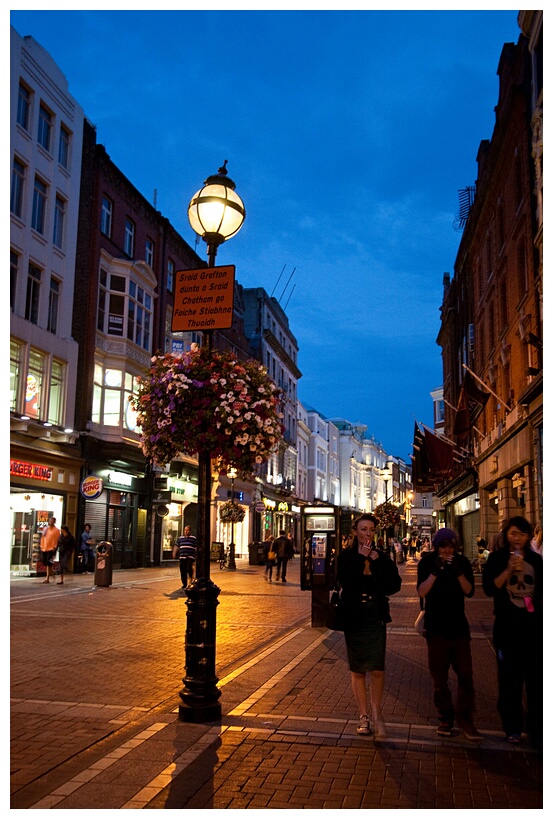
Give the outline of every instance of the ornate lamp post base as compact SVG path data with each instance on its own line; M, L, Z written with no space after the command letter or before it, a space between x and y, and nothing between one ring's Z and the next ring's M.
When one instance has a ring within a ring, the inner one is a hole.
M185 643L185 663L186 675L183 679L184 687L180 694L183 704L179 706L179 719L186 722L201 723L221 720L222 711L219 699L222 693L217 687L218 678L215 673L216 611L220 589L210 579L198 578L192 586L186 590L187 596L186 634Z

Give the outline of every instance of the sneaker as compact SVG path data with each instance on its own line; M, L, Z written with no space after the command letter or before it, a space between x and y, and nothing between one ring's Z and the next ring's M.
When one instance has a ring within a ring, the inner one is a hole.
M483 739L482 734L478 731L470 720L458 719L457 721L460 729L464 734L466 738L472 741L479 741Z
M360 718L357 729L356 730L357 734L362 735L368 735L371 733L369 720L368 715L362 715Z
M513 745L519 745L521 742L521 736L518 734L511 734L507 736L507 742Z
M448 722L442 722L435 731L440 736L444 736L448 737L452 736L453 730L453 725Z

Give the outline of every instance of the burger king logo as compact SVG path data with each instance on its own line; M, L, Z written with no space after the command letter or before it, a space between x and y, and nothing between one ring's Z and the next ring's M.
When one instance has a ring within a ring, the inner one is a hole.
M80 492L83 497L89 500L95 499L100 496L103 490L103 479L92 475L81 480Z

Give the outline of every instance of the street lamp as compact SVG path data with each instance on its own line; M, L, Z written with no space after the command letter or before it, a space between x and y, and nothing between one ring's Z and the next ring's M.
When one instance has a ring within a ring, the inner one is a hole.
M217 687L218 678L215 673L216 625L216 610L220 589L210 580L210 549L212 488L211 477L211 452L203 450L198 453L198 502L196 568L196 579L191 587L186 590L187 600L184 689L179 693L184 705L179 705L179 719L188 722L201 723L221 719L220 691ZM207 178L203 186L193 197L188 207L188 218L193 229L207 243L209 267L214 267L218 246L236 234L241 227L245 218L245 209L241 199L234 193L235 183L227 176L227 159L217 173ZM203 344L208 356L212 350L212 330L204 330L203 335Z
M389 502L388 501L388 492L387 488L388 484L392 477L392 471L388 465L381 471L381 473L385 487L385 503Z
M235 554L234 531L234 514L231 520L231 540L229 550L229 570L236 570ZM235 467L231 467L226 471L231 480L231 500L234 505L234 481L237 476L238 472Z

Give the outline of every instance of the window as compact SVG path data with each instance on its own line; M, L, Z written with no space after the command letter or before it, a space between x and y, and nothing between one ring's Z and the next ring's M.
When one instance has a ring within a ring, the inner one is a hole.
M53 424L58 425L63 424L63 400L64 368L63 363L53 358L51 366L48 411L48 421Z
M35 324L38 324L38 315L40 288L42 271L33 263L29 263L28 271L25 313L25 319Z
M42 235L44 233L46 209L47 187L38 177L35 177L33 198L32 221L31 219L32 228Z
M42 103L39 109L38 134L38 142L48 153L50 150L52 127L52 116Z
M167 289L169 292L173 292L174 282L174 263L172 259L168 259L167 266Z
M145 252L145 260L147 264L151 267L153 267L154 259L154 243L150 238L146 239Z
M131 279L108 273L101 268L98 306L97 329L109 335L126 337L149 352L151 342L152 308L153 301L151 293Z
M151 297L142 287L136 285L134 281L129 281L129 295L127 325L127 337L143 348L149 351L150 341L151 317L151 310L152 306Z
M101 224L100 228L102 233L111 238L112 226L112 222L113 204L111 200L104 196L102 199Z
M19 87L17 115L17 123L28 132L29 129L30 103L31 96L29 90L20 82Z
M518 289L518 295L519 301L526 294L528 287L527 265L526 260L526 249L524 243L521 243L517 249L517 267Z
M15 251L10 251L10 306L12 310L15 308L16 291L19 262L19 256Z
M133 258L134 252L135 224L131 219L127 218L125 224L125 229L124 250L127 255Z
M58 155L58 162L63 168L68 169L69 163L70 132L63 126L61 126L60 133Z
M47 330L55 334L57 331L57 326L60 290L60 282L56 279L52 277L50 280L49 303L48 310L48 319Z
M103 425L121 427L132 432L139 432L136 422L136 414L131 403L131 397L138 392L138 377L115 368L105 367L96 363L94 373L94 385L92 421Z
M35 418L40 418L43 386L45 370L45 355L39 351L31 348L29 355L29 362L28 366L25 399L25 414Z
M12 339L10 342L10 411L18 411L18 400L20 379L21 355L22 345L18 342Z
M65 201L60 196L56 196L55 204L54 219L53 244L59 248L62 248L63 244L63 240L65 216Z
M21 219L23 206L23 196L25 173L25 166L18 160L14 158L12 171L11 196L10 208L12 213Z

